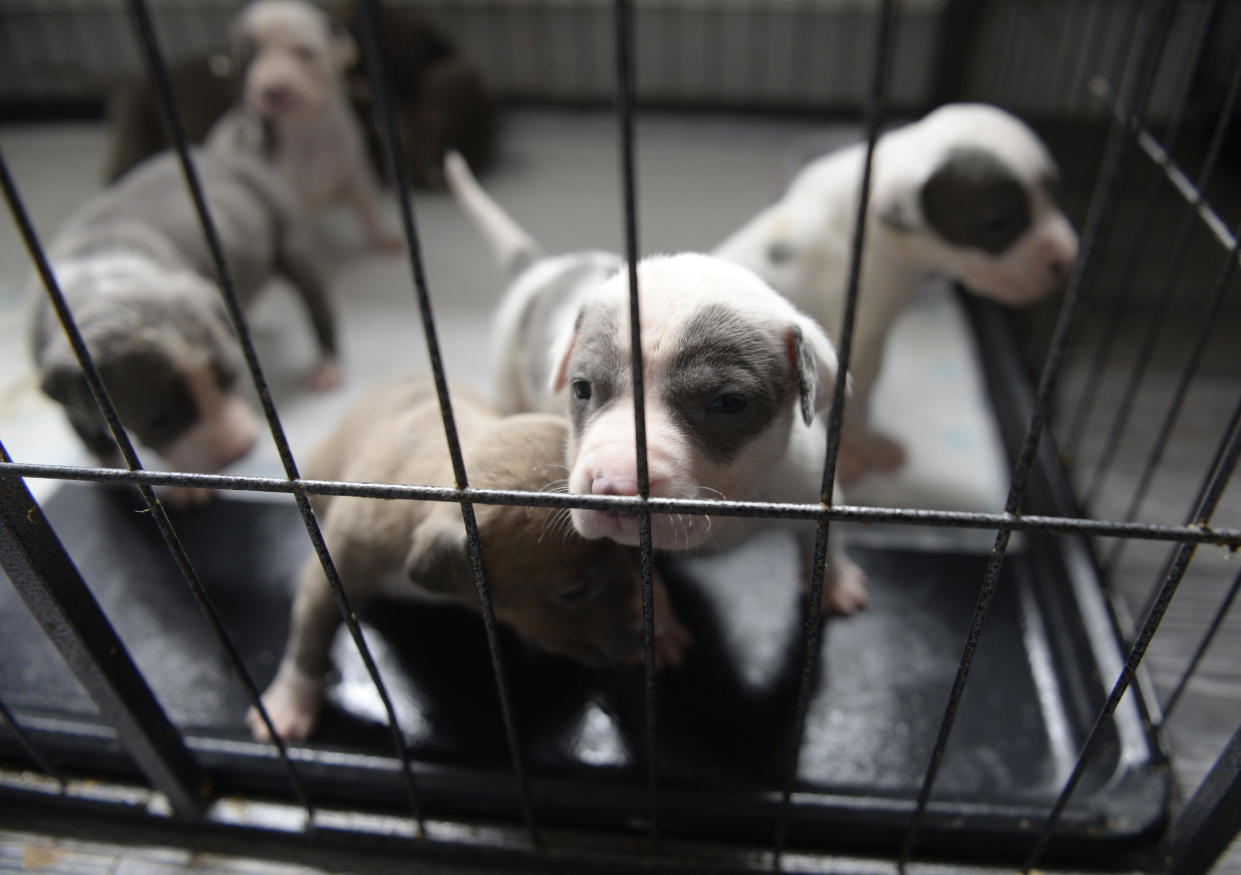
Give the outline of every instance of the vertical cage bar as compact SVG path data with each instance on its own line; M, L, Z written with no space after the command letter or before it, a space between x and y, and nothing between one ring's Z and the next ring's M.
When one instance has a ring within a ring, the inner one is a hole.
M0 184L13 217L68 339L88 387L125 463L132 472L142 470L141 463L76 324L1 152L0 153ZM266 717L257 689L244 666L239 653L229 637L192 563L163 506L150 486L137 483L137 488L159 532L191 594L234 670L253 702ZM282 742L276 741L277 750L298 800L306 809L309 821L312 810L303 786L293 767ZM10 461L6 451L0 446L0 460Z
M639 511L639 546L642 598L646 777L650 840L654 846L659 842L656 690L654 645L653 556L650 509L645 503L650 496L647 450L638 275L639 242L638 238L634 149L634 115L635 93L634 44L632 9L630 0L616 0L614 6L616 93L625 250L628 282L637 488L643 503Z
M1079 447L1091 415L1097 406L1096 401L1105 370L1125 315L1129 310L1134 277L1141 255L1146 247L1157 211L1156 197L1165 179L1157 167L1155 172L1146 183L1137 212L1143 217L1136 231L1117 287L1118 291L1090 361L1087 380L1068 431L1065 446L1071 448ZM1190 85L1208 35L1211 12L1217 0L1212 0L1204 10L1194 37L1194 46L1181 69L1176 94L1174 114L1169 124L1165 141L1167 145L1167 165L1172 163L1172 151L1179 136Z
M411 271L448 449L458 490L468 489L468 481L427 285L402 145L395 121L392 98L387 80L379 42L380 11L376 0L366 0L361 7L361 32L363 53L377 100L376 105L384 139L385 155L395 190L409 257ZM481 540L472 501L463 495L460 503L468 550L485 631L520 808L531 844L538 845L540 840L524 761L517 732L506 669L498 638L497 622L486 578Z
M1187 687L1189 682L1225 620L1241 588L1241 571L1239 571L1220 605L1194 653L1187 665L1173 692L1162 706L1162 719L1160 725L1166 725Z
M1211 335L1216 326L1218 313L1222 307L1227 289L1236 271L1238 255L1241 255L1241 223L1234 227L1234 243L1217 278L1207 307L1203 316L1189 356L1177 385L1173 391L1171 404L1165 414L1155 441L1122 517L1124 523L1136 519L1166 448L1206 349ZM1102 563L1101 569L1105 579L1111 578L1128 539L1117 539Z
M1132 138L1126 130L1133 121L1140 122L1152 84L1157 63L1176 6L1172 0L1161 0L1157 14L1148 15L1147 27L1130 59L1134 86L1126 91L1128 101L1123 123L1114 119L1108 137L1100 179L1093 194L1082 237L1081 254L1071 273L1035 397L1034 408L1022 447L1015 464L1005 510L1010 515L1018 514L1066 357L1067 349L1079 312L1080 301L1091 283L1102 241L1106 239L1115 215L1121 186L1132 152ZM900 855L902 867L910 860L918 830L923 820L996 590L1011 536L1011 527L1005 526L999 530L985 569L961 658Z
M130 11L165 126L180 161L185 182L210 252L223 302L228 312L286 476L294 481L299 479L297 467L255 350L228 264L198 176L191 157L189 144L175 99L169 72L158 42L146 0L130 0ZM344 622L384 705L394 750L402 764L402 771L411 811L421 833L423 827L418 798L408 754L389 695L363 637L305 492L299 489L293 494L316 555L321 563ZM284 744L275 731L260 696L254 695L254 704L289 772L294 775ZM237 659L238 675L249 691L256 689ZM312 825L311 810L298 781L294 781L308 814L308 824Z
M1166 844L1166 875L1202 875L1210 871L1241 830L1241 727L1238 727L1216 762L1172 825Z
M1102 736L1103 730L1130 685L1137 670L1197 549L1197 544L1188 541L1179 547L1131 649L1122 670L1083 744L1074 767L1042 827L1035 845L1027 859L1023 871L1029 871L1037 864L1046 848ZM1202 490L1203 496L1199 517L1200 525L1207 525L1241 457L1241 398L1239 398L1232 419L1221 443L1220 463L1209 471Z
M1143 383L1181 275L1181 269L1187 256L1198 211L1205 198L1204 191L1213 175L1241 89L1241 62L1236 67L1205 158L1194 187L1196 194L1186 207L1169 260L1167 275L1159 297L1149 316L1148 325L1122 393L1112 424L1108 431L1100 459L1086 494L1087 506L1095 506L1129 422L1138 391Z
M828 419L824 464L820 490L820 501L823 507L830 507L833 498L836 466L840 444L857 301L860 284L874 152L881 132L887 96L891 50L895 28L895 0L883 0L878 11L866 122L866 148L850 255L850 264L838 350L838 365ZM811 572L811 584L803 631L803 658L800 673L798 699L795 711L791 761L785 777L774 839L774 864L778 869L786 846L793 788L796 781L810 698L817 672L821 619L820 614L825 575L830 524L825 516L817 521Z
M168 797L175 812L182 817L200 817L205 809L205 777L116 634L26 486L18 477L0 477L0 563L19 595L106 720L115 728L119 739L154 788Z

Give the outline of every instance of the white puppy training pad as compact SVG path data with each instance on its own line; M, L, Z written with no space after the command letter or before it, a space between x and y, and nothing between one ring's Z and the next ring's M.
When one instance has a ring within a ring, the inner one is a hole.
M871 472L845 490L844 504L976 512L1001 512L1004 506L1010 477L1009 464L989 400L978 350L964 310L948 281L935 279L923 285L894 323L886 345L881 373L872 396L871 427L903 443L907 456L906 465L892 473Z

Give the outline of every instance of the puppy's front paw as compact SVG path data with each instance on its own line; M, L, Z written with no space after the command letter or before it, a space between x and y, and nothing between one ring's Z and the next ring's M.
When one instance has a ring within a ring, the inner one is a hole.
M303 741L310 737L316 728L322 705L323 683L294 670L287 670L282 666L275 679L261 697L263 705L278 736L286 741ZM271 741L271 736L257 709L252 706L246 714L246 723L256 741Z
M849 615L866 606L868 602L867 581L865 574L860 567L842 553L833 553L828 560L829 564L820 609L821 615L832 613L843 615Z
M323 392L331 390L339 386L343 381L343 372L334 358L324 357L317 364L307 380L307 386L311 391Z

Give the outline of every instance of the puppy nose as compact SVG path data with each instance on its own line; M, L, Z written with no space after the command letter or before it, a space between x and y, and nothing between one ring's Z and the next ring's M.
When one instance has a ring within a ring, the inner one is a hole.
M600 475L596 475L593 479L591 485L591 493L597 495L637 496L638 492L636 480L620 479L615 479Z
M1052 281L1057 283L1066 279L1071 271L1073 264L1072 260L1065 258L1054 258L1048 263Z
M291 95L290 89L286 86L281 84L273 84L263 88L261 94L261 98L265 104L277 108L281 107L288 103Z

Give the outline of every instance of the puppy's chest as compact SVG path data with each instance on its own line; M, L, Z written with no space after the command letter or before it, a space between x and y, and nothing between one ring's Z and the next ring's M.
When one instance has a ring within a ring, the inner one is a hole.
M301 125L278 133L276 164L281 173L292 183L304 205L314 209L342 199L358 184L360 177L359 167L362 157L356 133L346 119L331 117L314 124Z

